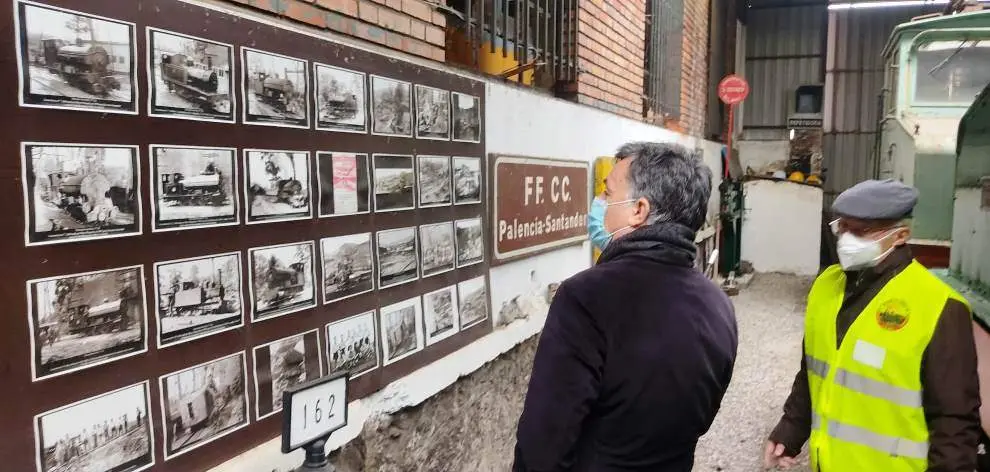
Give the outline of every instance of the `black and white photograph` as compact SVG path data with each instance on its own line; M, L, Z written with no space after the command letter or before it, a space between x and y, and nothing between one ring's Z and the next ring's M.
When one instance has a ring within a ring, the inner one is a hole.
M235 114L232 90L233 78L233 46L179 33L148 27L148 45L149 115L158 117L187 119L201 121L235 122Z
M482 185L481 170L481 159L476 157L453 157L452 160L454 187L454 204L458 205L473 204L481 203L481 189Z
M413 137L413 131L412 88L410 83L373 75L371 75L371 102L372 134L386 136Z
M317 152L317 165L319 192L319 217L328 217L365 214L370 213L371 201L371 176L368 155L342 152Z
M485 276L481 276L458 283L458 300L460 323L460 329L464 330L473 326L488 318L488 305L487 301L488 297Z
M273 318L316 306L314 279L314 243L310 241L254 248L249 249L250 267L249 281L252 301L252 321L258 321Z
M136 146L41 143L22 143L22 172L25 208L25 243L29 246L141 235L140 178L138 151Z
M283 393L293 386L322 377L322 371L318 330L313 330L305 333L280 339L253 349L256 417L259 420L275 414L283 409Z
M38 472L138 472L154 466L154 441L150 411L149 381L133 385L82 400L60 408L37 415L34 424L37 453Z
M458 302L456 292L456 286L451 286L423 295L423 311L426 346L430 346L459 332Z
M307 219L312 217L310 167L309 152L247 149L244 151L245 161L245 182L244 187L247 212L246 223L250 224Z
M152 205L153 223L152 230L156 232L234 225L239 224L239 204L236 189L237 175L236 152L234 148L180 147L171 146L151 145L149 149L152 164L151 185L154 190Z
M309 128L309 102L308 98L309 78L307 61L251 48L242 47L243 95L245 102L243 119L245 124L300 128Z
M378 274L378 287L381 289L417 280L419 275L416 227L408 227L381 231L377 232Z
M123 268L53 277L28 281L27 288L33 359L32 365L34 380L46 379L147 352L147 317L143 266L132 266Z
M160 348L198 339L221 332L243 327L243 299L241 293L241 259L239 251L223 254L155 263L154 268L157 306L158 340Z
M366 74L354 71L321 64L314 63L315 75L317 130L357 133L367 133L367 111Z
M442 222L440 223L421 225L419 229L419 239L421 259L421 271L424 278L450 271L455 268L455 257L456 251L453 226L452 222Z
M452 136L453 141L475 143L480 143L482 122L480 98L473 96L456 92L452 92L453 131Z
M328 375L332 376L344 372L350 372L350 378L353 379L379 367L379 356L378 339L374 311L370 311L327 324L326 331L328 370Z
M27 1L17 1L16 34L20 80L20 105L28 107L55 108L106 113L137 114L138 89L136 79L136 29L134 24L90 14ZM81 6L86 2L75 2Z
M456 238L457 258L457 267L464 267L477 264L483 261L484 255L484 247L482 225L482 219L478 217L476 218L458 220L454 222Z
M323 270L323 297L324 303L330 303L373 291L374 285L372 237L371 233L362 233L350 235L324 238L320 241L322 266Z
M381 212L408 210L415 208L416 190L415 164L413 156L409 155L376 154L373 156L374 162L374 211Z
M417 84L415 88L416 110L416 138L420 139L439 140L450 140L450 91Z
M417 160L419 199L419 208L426 208L450 205L452 203L451 170L450 158L445 156L438 156L418 155Z
M211 442L248 425L250 421L247 410L246 375L246 361L243 351L160 377L160 392L163 414L164 458L168 460Z
M416 297L380 309L380 323L382 334L383 365L388 365L411 355L423 349L423 331L421 297Z

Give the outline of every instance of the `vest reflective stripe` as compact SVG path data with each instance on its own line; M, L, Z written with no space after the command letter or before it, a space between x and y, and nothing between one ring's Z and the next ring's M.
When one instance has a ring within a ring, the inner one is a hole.
M833 380L836 384L853 391L892 402L907 407L922 407L922 391L907 389L883 383L841 368L836 371ZM806 365L809 373L813 373L824 379L828 376L829 367L828 363L811 356L806 356Z
M900 438L883 435L859 427L830 420L827 425L826 434L832 438L868 447L885 453L895 457L905 457L915 459L927 459L929 443L913 441ZM821 425L821 417L813 412L812 421L812 429L818 429Z
M829 366L827 362L816 358L807 354L805 357L806 362L807 370L823 378L827 377L829 368Z

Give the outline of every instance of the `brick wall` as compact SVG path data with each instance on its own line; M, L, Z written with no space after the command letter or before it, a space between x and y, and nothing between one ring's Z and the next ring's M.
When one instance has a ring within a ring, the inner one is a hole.
M330 30L418 56L438 61L445 61L445 36L446 18L434 10L430 4L422 0L222 0L231 3L244 5L318 28Z
M642 118L645 52L645 24L646 0L580 0L578 16L578 63L581 70L576 86L577 102L636 119Z
M684 29L681 71L681 115L678 123L685 133L696 136L704 135L709 85L708 66L709 10L710 0L684 0Z

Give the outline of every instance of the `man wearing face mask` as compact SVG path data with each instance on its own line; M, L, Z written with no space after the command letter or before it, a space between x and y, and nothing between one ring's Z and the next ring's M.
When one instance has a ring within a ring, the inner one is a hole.
M596 196L591 205L588 216L588 227L589 237L594 247L600 251L604 251L611 237L604 227L604 221L606 208L605 195Z
M894 180L864 181L839 195L831 208L837 219L830 224L838 239L839 264L828 268L814 282L807 301L803 357L781 420L770 436L764 455L765 466L788 468L808 440L813 472L877 471L892 472L921 472L974 471L977 467L977 447L981 433L979 410L981 404L970 308L964 299L914 260L907 245L911 233L906 221L917 202L918 191Z
M696 253L695 234L704 222L711 191L712 173L699 158L678 145L654 143L630 143L618 150L615 164L605 183L602 225L607 242L597 264L563 282L554 296L536 353L529 388L518 427L513 471L691 472L697 439L709 429L731 378L738 340L733 306L727 296L693 265Z

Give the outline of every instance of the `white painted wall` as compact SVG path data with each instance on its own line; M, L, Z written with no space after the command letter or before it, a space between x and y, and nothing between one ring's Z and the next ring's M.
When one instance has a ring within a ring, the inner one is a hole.
M785 161L789 158L790 148L790 142L786 140L772 140L768 141L756 140L740 140L737 146L741 168L744 172L748 166L759 175L767 165L776 161Z
M776 272L812 276L817 275L820 264L821 229L823 198L822 188L777 180L753 180L744 183L744 202L745 210L742 227L742 239L741 256L743 260L750 261L757 272Z

